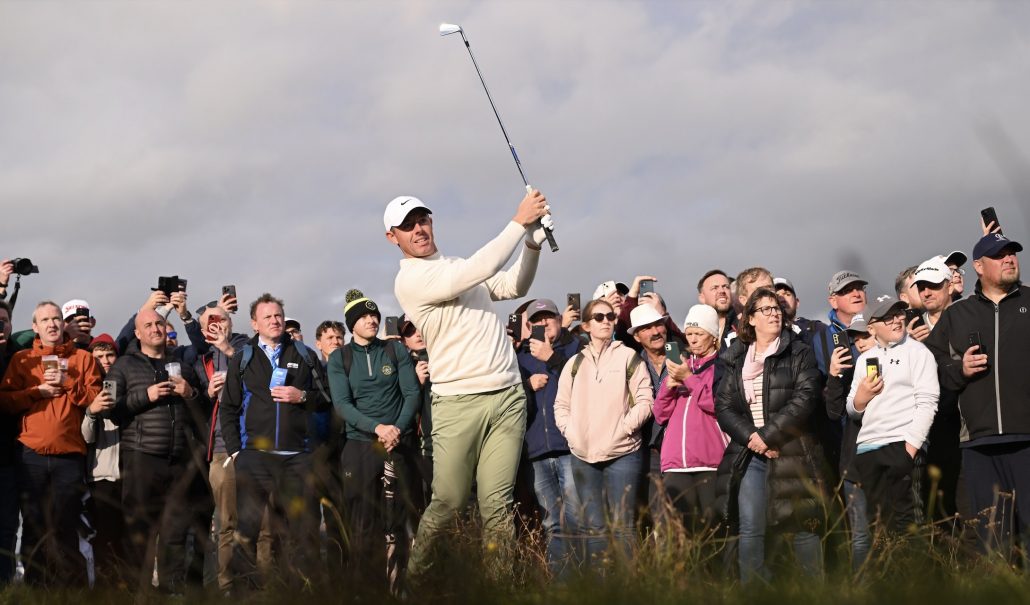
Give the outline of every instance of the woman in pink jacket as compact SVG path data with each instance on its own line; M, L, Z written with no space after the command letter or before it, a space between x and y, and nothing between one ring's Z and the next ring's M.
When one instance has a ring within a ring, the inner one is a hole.
M608 532L612 534L627 558L632 554L637 487L642 475L641 442L641 427L650 416L653 403L650 377L640 357L633 350L612 338L617 316L609 302L598 299L590 302L583 313L583 330L590 335L590 344L566 364L561 374L554 406L555 423L568 442L572 455L572 469L577 492L583 507L580 526L585 535L586 559L592 563L599 562L609 545Z
M666 425L661 452L661 469L665 489L674 506L680 513L686 529L699 529L709 524L714 516L716 472L729 440L719 427L715 415L714 394L723 369L717 357L719 330L718 316L715 308L700 303L689 310L683 327L690 355L683 354L682 363L667 357L668 375L660 386L654 405L654 415L657 422Z

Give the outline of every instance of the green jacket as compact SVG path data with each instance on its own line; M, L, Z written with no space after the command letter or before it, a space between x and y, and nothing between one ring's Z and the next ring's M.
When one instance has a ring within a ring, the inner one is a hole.
M374 431L378 424L395 425L403 434L412 430L420 396L419 383L410 357L401 344L376 338L366 346L357 345L353 341L331 353L327 366L328 380L335 410L345 421L347 439L373 441L378 438ZM352 359L349 376L344 370L344 348L350 349ZM392 361L386 351L385 346L395 347L397 364Z

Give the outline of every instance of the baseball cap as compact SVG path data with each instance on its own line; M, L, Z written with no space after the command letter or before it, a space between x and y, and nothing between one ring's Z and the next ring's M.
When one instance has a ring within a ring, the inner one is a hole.
M288 317L284 319L284 329L288 329L292 327L300 331L301 329L301 325L299 321L295 319L289 318Z
M401 224L410 212L419 208L423 208L430 214L433 212L419 199L412 196L399 196L390 201L384 213L384 225L387 231Z
M633 334L639 329L664 320L664 316L658 313L654 307L648 304L641 304L634 308L630 313L631 326L628 330L628 334Z
M1023 251L1023 247L1017 242L1011 240L1000 233L992 233L982 237L977 243L973 250L973 259L978 260L985 256L991 256L998 253L1005 247L1010 246L1017 252Z
M870 301L869 306L867 310L869 319L866 322L881 319L887 315L892 311L896 309L904 309L906 306L904 302L897 299L892 296L884 294Z
M73 299L66 302L62 305L62 317L66 320L75 314L80 309L85 309L86 311L90 311L90 306L88 302L81 299Z
M850 324L847 329L848 332L857 333L868 333L868 327L867 322L862 313L854 315Z
M919 265L913 275L913 283L920 282L924 282L932 284L939 284L950 280L952 276L952 271L944 262L940 257L935 257L925 261Z
M777 289L781 287L784 287L788 289L796 295L796 291L792 283L787 278L777 277L773 279L774 289Z
M535 315L546 312L560 317L560 314L556 304L552 301L548 299L537 299L528 307L526 313L529 320L531 321Z
M946 266L955 265L956 267L960 267L966 263L968 259L966 254L961 251L956 250L951 252L946 256L942 256L942 257Z
M629 293L629 288L624 283L611 280L609 280L598 285L593 294L592 299L598 299L603 298L615 291L617 291L624 296Z
M860 275L852 271L842 270L834 274L829 283L828 290L831 295L839 292L849 285L857 282L862 284L863 286L868 284L867 280L862 279Z

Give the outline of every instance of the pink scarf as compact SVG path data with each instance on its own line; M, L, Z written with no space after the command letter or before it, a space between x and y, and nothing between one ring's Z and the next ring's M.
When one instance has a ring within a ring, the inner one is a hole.
M764 360L771 354L778 350L779 346L779 338L776 338L763 353L756 353L756 343L750 344L746 352L742 375L745 397L749 405L755 403L754 379L761 375L764 370Z

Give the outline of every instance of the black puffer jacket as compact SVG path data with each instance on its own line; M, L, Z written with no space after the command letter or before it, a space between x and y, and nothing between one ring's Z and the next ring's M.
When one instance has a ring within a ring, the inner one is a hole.
M187 431L195 431L198 418L202 421L204 412L198 383L192 367L185 363L181 364L183 378L190 384L198 395L196 400L188 401L178 396L165 397L153 403L149 399L147 389L155 383L155 371L166 363L180 361L168 355L159 360L147 357L140 351L138 341L132 341L124 355L118 358L105 379L115 381L117 385L117 400L111 417L120 427L120 447L124 450L138 451L175 460L183 458L189 454L186 441Z
M812 414L821 403L822 380L812 350L788 330L781 334L779 348L765 359L763 381L764 425L757 430L744 394L742 372L748 346L737 340L721 356L727 370L716 395L716 413L720 428L732 438L717 474L718 505L732 525L736 524L737 485L752 455L745 445L755 430L770 448L779 451L779 457L770 461L768 476L768 518L770 526L815 530L827 517L826 463L822 450L811 428Z

